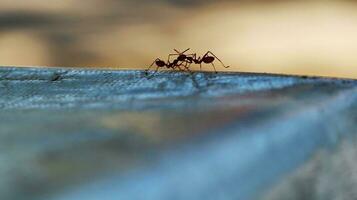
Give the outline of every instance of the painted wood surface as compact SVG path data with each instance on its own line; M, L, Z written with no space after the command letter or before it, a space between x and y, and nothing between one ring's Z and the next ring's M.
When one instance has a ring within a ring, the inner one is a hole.
M337 160L344 156L357 157L357 151L353 146L357 129L357 80L247 73L210 73L206 72L190 74L177 72L160 72L148 78L143 71L97 70L57 68L20 68L2 67L0 74L0 199L51 199L55 200L90 199L116 200L121 199L189 199L324 199L330 185L324 183L338 179L352 188L357 181L357 177L344 176L334 171ZM342 173L355 170L346 159L340 166ZM336 194L353 195L341 189ZM306 184L312 187L301 187Z

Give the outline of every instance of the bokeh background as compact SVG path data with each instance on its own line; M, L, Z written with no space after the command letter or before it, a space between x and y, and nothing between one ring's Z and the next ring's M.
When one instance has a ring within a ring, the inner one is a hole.
M297 74L316 75L357 78L357 1L327 0L301 0L297 1L261 0L222 0L218 1L208 0L158 0L154 1L140 0L56 0L52 1L36 0L0 0L0 66L52 66L75 67L146 68L157 57L166 58L173 48L182 49L190 48L199 55L211 50L227 64L231 66L228 71L246 71ZM205 66L205 70L211 70L211 66ZM219 70L226 70L218 65Z

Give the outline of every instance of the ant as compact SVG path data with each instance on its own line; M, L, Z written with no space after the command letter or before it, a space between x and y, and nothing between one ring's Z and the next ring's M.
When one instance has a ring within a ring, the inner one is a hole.
M155 59L153 63L149 66L149 68L145 70L145 74L148 75L148 72L151 67L155 64L157 67L154 73L156 73L160 67L161 68L166 67L166 68L175 70L177 68L182 71L186 71L179 66L183 66L187 71L191 72L187 66L188 63L187 62L185 59L187 57L183 58L182 56L177 58L172 62L170 62L170 57L173 55L178 55L176 54L169 54L168 57L167 63L159 58ZM190 49L188 49L183 52L182 53L182 54L189 50ZM182 64L186 63L185 64L185 65Z
M215 60L216 59L221 63L224 68L228 68L231 66L225 66L221 60L215 55L210 51L208 51L201 57L203 58L199 57L197 59L197 55L196 53L192 54L184 54L185 52L189 50L189 49L184 50L186 51L180 52L178 50L174 49L175 52L176 50L176 54L169 54L169 57L173 55L178 55L178 56L176 60L178 60L182 62L186 61L189 65L187 68L193 63L196 64L200 64L200 70L202 70L202 62L206 64L211 64L213 67L216 74L217 72L215 66L213 63Z

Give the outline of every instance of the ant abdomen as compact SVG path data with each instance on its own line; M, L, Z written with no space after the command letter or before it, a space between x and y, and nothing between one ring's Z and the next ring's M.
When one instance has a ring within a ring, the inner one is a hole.
M165 62L161 60L158 60L155 62L158 67L163 67L167 64Z
M202 61L207 64L211 63L216 59L214 57L210 56L205 56L207 57L203 57Z

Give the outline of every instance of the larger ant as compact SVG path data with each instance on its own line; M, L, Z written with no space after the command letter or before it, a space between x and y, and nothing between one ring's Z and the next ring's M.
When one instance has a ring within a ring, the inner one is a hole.
M175 70L177 68L182 71L186 71L179 66L183 66L187 71L191 72L187 66L188 63L187 62L181 55L181 57L179 56L172 62L170 62L170 57L173 55L178 55L176 54L170 54L169 53L167 62L164 61L159 58L155 59L151 65L150 65L148 69L145 70L146 75L148 75L148 72L151 67L155 64L157 67L154 73L156 73L160 67L161 68L166 67L166 68ZM183 51L182 54L184 53L190 49L186 49L188 50ZM182 64L186 63L185 64L185 65Z
M174 49L175 52L176 50L176 54L169 54L169 57L173 55L178 55L177 59L175 60L183 61L181 62L185 61L189 64L187 68L189 68L192 63L199 64L200 64L200 70L202 70L202 62L206 64L211 64L213 67L215 72L217 73L215 66L213 63L215 60L216 59L221 63L224 68L229 68L229 66L225 66L221 60L215 55L210 51L208 51L201 57L203 58L199 57L197 59L197 55L196 53L192 54L184 54L185 52L189 50L189 49L184 50L186 51L180 52L178 50Z

